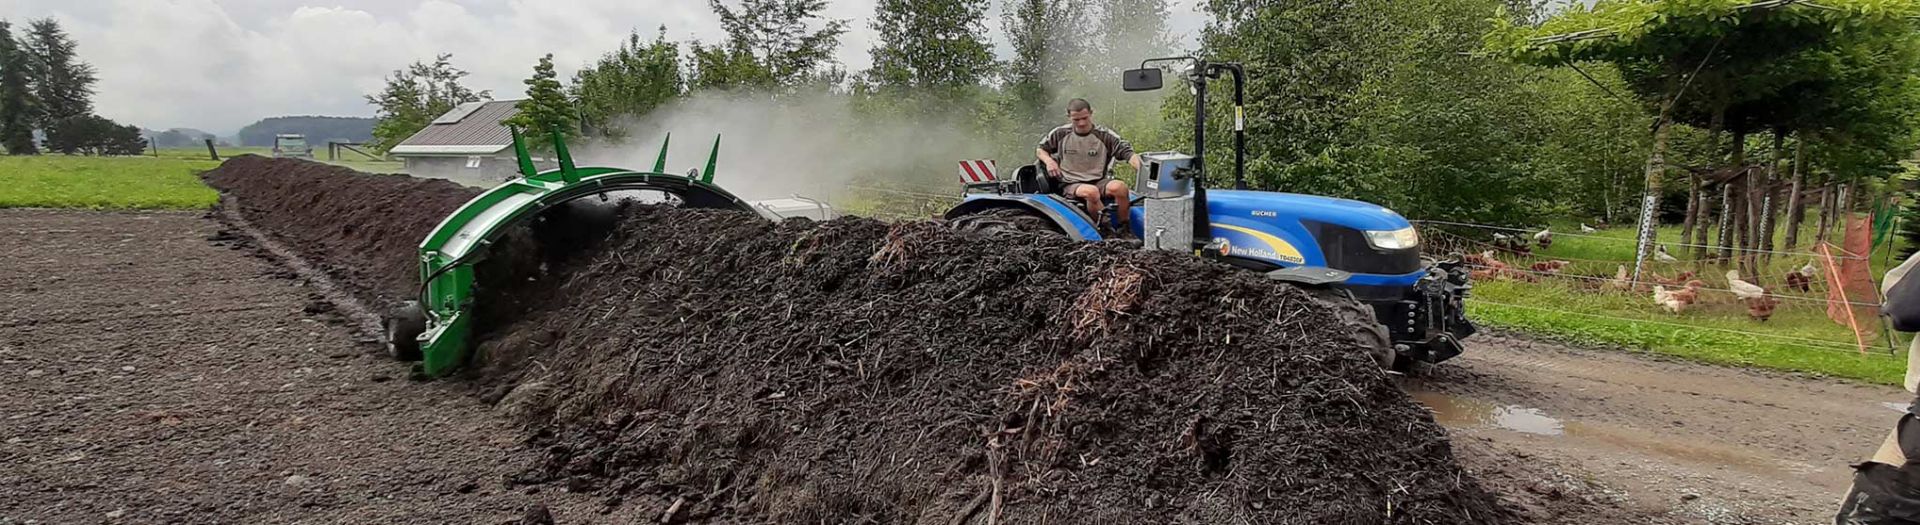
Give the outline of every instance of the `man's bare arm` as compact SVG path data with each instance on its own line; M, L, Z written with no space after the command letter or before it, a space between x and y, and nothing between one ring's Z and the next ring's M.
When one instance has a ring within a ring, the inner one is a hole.
M1136 153L1130 157L1129 162L1136 172L1137 173L1142 170L1143 162L1142 157Z
M1049 177L1057 178L1061 176L1060 168L1057 162L1053 159L1051 154L1042 148L1036 148L1036 155L1046 169Z

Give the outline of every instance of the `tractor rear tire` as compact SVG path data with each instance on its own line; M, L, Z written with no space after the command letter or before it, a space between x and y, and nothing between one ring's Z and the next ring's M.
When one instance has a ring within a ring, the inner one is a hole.
M425 331L426 321L424 311L417 301L406 301L390 311L384 319L384 340L387 354L395 360L409 362L422 360L423 356L417 337Z
M1050 221L1029 211L1016 208L993 208L955 218L950 222L956 230L986 233L994 233L1011 231L1059 235L1064 235Z

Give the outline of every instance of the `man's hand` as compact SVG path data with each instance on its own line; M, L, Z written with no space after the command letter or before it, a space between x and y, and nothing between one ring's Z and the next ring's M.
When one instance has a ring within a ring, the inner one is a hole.
M1061 171L1057 162L1053 159L1051 154L1044 149L1036 149L1036 157L1046 169L1046 174L1049 178L1058 179L1061 177Z

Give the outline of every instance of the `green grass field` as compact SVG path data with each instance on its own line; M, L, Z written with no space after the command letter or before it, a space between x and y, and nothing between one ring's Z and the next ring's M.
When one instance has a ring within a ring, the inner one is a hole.
M1781 286L1785 273L1815 259L1809 255L1779 254L1757 276L1743 276L1786 296L1768 321L1749 319L1746 306L1726 292L1702 291L1700 303L1676 316L1654 304L1650 293L1608 290L1592 279L1550 278L1534 283L1511 280L1475 281L1474 297L1469 301L1469 316L1484 325L1710 363L1809 373L1881 384L1899 384L1905 371L1905 337L1894 341L1891 354L1877 318L1861 318L1856 321L1873 328L1864 355L1852 330L1827 318L1820 288L1809 294L1787 291ZM1632 264L1635 230L1625 227L1599 231L1589 236L1558 234L1551 249L1535 253L1533 260L1564 259L1574 261L1564 274L1608 278L1614 276L1620 264ZM1667 277L1693 269L1710 288L1727 288L1723 267L1695 263L1678 245L1679 228L1665 227L1659 237L1681 261L1676 263L1650 263L1649 270ZM1814 226L1803 229L1801 252L1810 252ZM1885 271L1888 262L1877 252L1872 261L1876 277ZM1555 232L1578 233L1577 223L1556 225ZM1875 297L1848 299L1864 303L1878 302Z
M203 209L216 202L218 194L198 181L197 173L218 166L216 161L175 158L129 157L89 157L54 155L0 157L0 207L84 208L89 209Z

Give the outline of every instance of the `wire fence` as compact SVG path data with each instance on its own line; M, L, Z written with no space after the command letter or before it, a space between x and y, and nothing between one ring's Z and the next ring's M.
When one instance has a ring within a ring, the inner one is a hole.
M1774 345L1822 351L1842 351L1870 355L1896 355L1897 339L1878 314L1881 303L1877 278L1869 269L1871 258L1843 251L1837 246L1815 243L1815 251L1744 249L1751 273L1741 273L1735 259L1694 259L1684 250L1648 258L1638 282L1631 275L1638 249L1637 239L1596 232L1566 232L1449 221L1415 221L1429 257L1460 258L1479 286L1471 303L1604 321L1635 330L1646 328L1683 329L1742 336ZM1702 247L1719 252L1717 246L1676 243L1665 246Z

